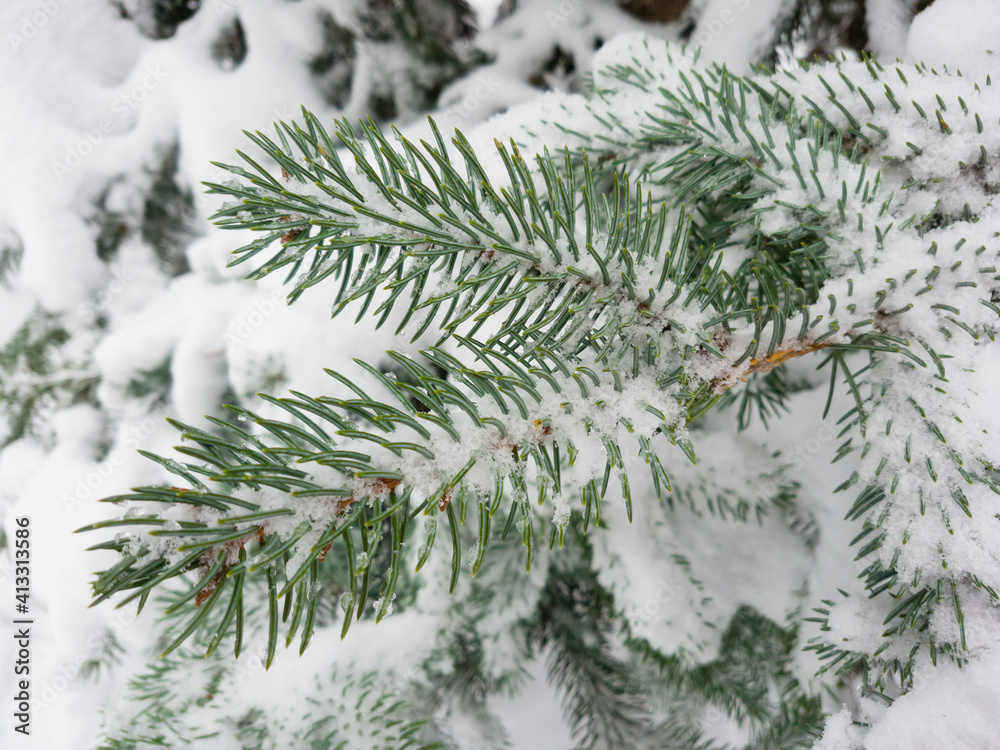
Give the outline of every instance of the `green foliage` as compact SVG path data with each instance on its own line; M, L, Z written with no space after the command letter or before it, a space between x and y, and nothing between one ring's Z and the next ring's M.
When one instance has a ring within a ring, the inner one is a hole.
M0 435L0 445L6 445L36 430L40 420L57 406L93 401L97 376L74 369L75 362L65 360L60 348L69 340L69 335L56 317L39 311L27 319L15 332L0 351L0 411L7 422L6 428Z
M114 630L109 628L102 635L98 648L83 663L80 668L80 675L82 679L91 679L95 682L99 680L103 671L108 671L120 662L125 649L119 640Z
M554 560L531 637L541 651L551 646L547 667L549 679L563 695L564 709L578 748L616 747L652 747L656 737L663 735L650 711L641 683L636 681L630 665L614 655L611 598L599 588L589 565L568 551ZM695 748L698 734L693 731L688 739Z
M400 45L412 60L419 61L419 65L390 68L387 81L376 81L374 96L370 103L370 111L377 118L387 120L412 112L426 111L433 107L443 86L468 68L455 49L456 42L469 37L475 29L474 12L466 0L435 0L431 2L368 0L361 14L361 31L370 44L376 45L394 42Z
M305 698L302 706L285 707L279 712L261 697L251 702L234 721L227 718L223 706L226 695L240 681L252 680L257 671L216 657L206 662L190 651L181 651L152 664L129 684L129 703L114 712L125 714L122 726L99 746L101 750L140 750L208 742L221 746L236 746L249 750L276 750L289 747L323 750L335 748L390 748L404 750L434 750L442 745L420 739L425 721L414 717L404 698L396 694L389 681L377 673L355 674L351 670L334 667L323 671L322 680L337 685L337 689Z
M144 202L142 220L140 227L142 239L154 249L162 270L171 277L189 271L184 249L196 233L192 225L194 214L193 195L181 187L176 180L180 146L175 143L165 150L157 167L150 172L152 180L148 197Z
M94 213L89 220L96 232L96 247L98 258L109 264L114 261L123 242L132 237L139 237L152 248L162 272L169 276L176 276L189 270L184 250L197 233L193 223L195 213L193 195L178 184L179 143L173 143L160 151L156 156L155 166L144 170L147 183L141 186L144 196L140 206L136 206L131 214L125 207L107 205L111 194L120 184L112 181L97 199Z
M683 656L662 654L645 641L631 637L610 595L599 586L584 538L580 534L566 550L554 557L538 612L529 632L532 643L541 650L548 649L548 677L560 690L578 748L676 748L680 750L714 750L720 746L711 740L715 722L734 721L750 728L751 741L746 746L753 750L809 747L821 730L823 714L818 696L809 696L791 673L791 662L799 640L795 626L781 627L747 606L738 608L723 632L717 658L705 664L692 664ZM775 692L781 695L780 703L774 700Z
M354 373L328 372L341 396L259 396L289 416L277 420L234 406L235 423L211 417L212 431L178 423L185 462L150 456L187 485L151 486L108 499L151 509L92 526L127 532L95 547L120 552L121 560L95 581L96 600L140 601L174 578L187 586L172 610L185 615L165 653L202 632L210 655L231 633L240 651L248 600L266 601L267 666L281 637L306 649L321 616L319 585L336 558L344 632L372 606L377 622L390 613L407 564L420 571L437 545L451 552L451 591L465 563L476 576L497 540L520 539L530 569L537 537L562 547L576 505L582 530L601 525L602 503L619 487L631 520L633 498L626 457L636 453L647 463L657 497L671 497L670 445L695 461L691 424L717 406L732 404L741 430L755 411L765 423L802 387L781 366L791 358L820 351L834 391L850 397L837 457L859 452L859 468L839 489L862 488L847 517L864 525L856 539L869 593L893 596L884 645L875 651L814 637L810 645L832 670L872 669L865 687L878 692L888 670L908 676L918 650L961 658L966 649L963 601L994 607L993 571L926 568L926 547L905 547L913 524L934 538L946 560L952 537L999 487L985 440L965 438L976 419L967 345L993 343L997 327L997 254L980 221L993 183L964 160L958 178L939 169L956 151L954 131L987 141L981 118L965 103L980 92L965 80L950 113L941 95L920 106L937 74L920 67L894 77L872 60L741 78L675 51L655 54L647 47L596 78L595 90L561 129L569 146L556 157L543 148L530 166L514 140L487 156L459 132L448 142L432 122L433 143L414 142L369 123L336 122L332 135L310 114L275 127L276 136L246 134L270 161L221 166L235 178L208 188L231 199L215 216L221 228L257 231L260 238L234 251L232 263L252 265L251 279L282 272L293 302L313 286L330 290L335 316L352 306L426 345L417 355L388 352L402 378L358 360ZM821 718L820 706L790 677L790 653L800 634L743 608L730 623L716 661L694 668L673 655L645 654L665 679L664 701L697 699L687 716L649 710L627 679L629 663L613 653L609 604L580 565L560 574L556 563L537 627L537 642L553 649L551 676L564 690L573 730L603 746L637 746L661 732L697 747L699 711L712 704L754 728L756 747L804 747ZM710 512L744 521L773 507L792 520L798 485L774 474L775 490L755 499L704 488L674 493L679 504L705 494ZM487 691L480 641L459 642L458 690ZM963 208L934 199L957 178L983 184ZM954 607L956 628L938 639L928 631L937 606ZM405 551L418 525L425 535L415 561ZM890 434L903 410L914 441ZM889 137L902 120L918 144ZM467 522L478 530L471 550L462 533ZM811 620L826 628L832 601ZM625 111L634 90L638 122Z
M212 419L231 439L180 424L185 439L200 446L180 451L205 463L200 465L161 460L166 469L189 481L191 489L147 487L110 501L179 502L224 512L214 524L194 520L150 532L148 539L177 538L183 558L169 565L163 556L137 567L152 548L123 538L103 546L125 552L122 564L102 575L96 586L101 599L128 588L138 597L168 579L197 568L203 576L191 593L195 601L221 602L225 591L234 617L241 607L240 572L254 573L272 561L287 562L289 549L311 532L311 551L294 569L281 571L282 591L297 589L294 624L304 617L303 645L312 633L318 560L340 539L352 566L357 543L367 564L382 542L381 521L392 520L388 545L402 547L408 523L420 513L442 513L452 528L455 579L461 566L453 496L466 497L465 475L479 462L505 447L515 464L505 471L515 494L506 529L516 521L530 557L534 526L525 500L524 463L531 459L548 480L538 484L541 500L548 491L561 492L561 452L572 466L578 447L571 441L514 438L512 429L548 439L555 407L594 434L599 413L582 413L560 394L571 387L601 411L610 395L623 392L628 379L647 389L642 360L653 366L655 389L675 388L682 404L704 396L704 384L695 395L681 391L684 358L694 351L693 343L681 342L671 358L661 357L648 329L684 327L664 312L689 287L687 300L719 305L720 269L687 257L686 222L681 221L661 257L664 217L625 188L600 204L591 179L587 178L578 191L589 208L577 245L572 180L546 222L533 179L515 147L511 155L501 148L514 187L496 192L484 179L481 192L459 178L442 142L421 152L403 140L404 153L386 150L379 167L388 184L374 183L380 197L413 210L426 224L420 227L369 208L335 155L330 138L308 114L310 133L285 126L284 133L303 149L308 163L322 154L330 170L315 162L312 167L332 181L326 193L364 216L392 224L376 237L365 235L348 212L335 208L332 219L296 218L289 212L319 214L321 205L307 195L290 193L277 200L258 189L237 208L222 210L220 224L268 231L268 237L236 252L236 262L245 262L279 239L281 249L254 273L258 276L286 267L299 279L291 297L333 275L342 278L337 309L359 299L366 309L379 289L388 284L393 292L377 311L383 322L407 286L412 286L410 313L423 301L429 309L416 334L424 332L440 309L446 310L438 324L448 334L490 301L490 315L508 305L511 309L500 331L483 344L465 335L456 339L490 369L473 370L438 346L421 352L446 378L401 354L389 354L419 385L390 379L359 361L395 401L375 399L344 375L329 373L355 393L353 399L265 397L303 425L266 420L247 410L232 409L273 436L279 444L267 445L256 435ZM406 452L433 466L435 440L461 441L455 415L465 412L479 435L463 462L432 480L424 499L411 508L415 483L391 466ZM296 514L289 510L262 511L256 499L241 499L233 490L243 485L257 492L269 487L313 504L288 540L267 531L266 520ZM388 500L385 511L369 511L349 485L327 486L291 464L315 463L362 482L362 495ZM587 519L597 521L612 469L621 465L620 448L609 439L597 437L608 459L603 481L591 477L586 486ZM653 432L672 434L683 421L650 404L651 428L636 435L650 459L656 481L670 482L648 444ZM491 517L503 503L504 475L498 474L490 496L477 506L482 539L487 540ZM370 565L356 575L351 567L351 601L344 627L364 610ZM420 298L436 263L462 278L453 291ZM366 174L377 177L376 167L364 158L361 144L343 124L338 134ZM603 376L578 361L580 352L593 350L602 364L627 362L629 369ZM648 265L658 267L657 289L675 291L657 304L653 285L642 298L635 292ZM380 600L382 617L395 591L400 556L393 554ZM442 171L436 190L416 182L419 162L429 168L428 155ZM311 176L264 138L256 137L300 181ZM598 298L597 290L610 283L609 266L615 262L625 266L617 289ZM585 337L611 306L635 308ZM486 176L466 142L456 141L471 174ZM552 187L563 183L551 159L541 159L538 168ZM492 213L506 216L506 227L493 226L476 206L489 200ZM231 166L231 171L271 190L278 182ZM162 517L132 516L124 525L165 525ZM399 427L416 432L423 445L394 437ZM714 347L706 334L691 331L701 350ZM365 134L374 143L386 143L379 130L369 125ZM231 556L249 544L255 549L241 562ZM345 438L365 450L348 450L332 436ZM561 539L564 521L552 527L551 543ZM458 257L465 252L475 256L458 271ZM542 289L543 304L524 305ZM595 263L594 276L573 264ZM380 461L371 452L375 446L390 455ZM589 238L605 239L599 255ZM306 269L303 263L309 250L317 251ZM392 247L414 248L394 257ZM487 550L483 541L473 573ZM418 412L413 397L430 409ZM377 430L363 431L355 419ZM349 526L357 523L357 541Z
M995 587L982 581L983 571L936 573L926 561L931 546L906 546L915 524L942 522L932 533L942 549L968 543L993 516L981 511L973 523L973 493L982 509L999 490L987 440L971 439L968 425L946 436L940 424L969 424L976 395L962 373L972 354L966 345L994 343L997 331L997 251L981 219L989 215L996 184L984 175L992 139L977 108L990 111L989 92L972 80L946 78L924 65L886 70L873 59L739 79L717 69L683 71L680 86L662 90L664 115L650 116L638 139L605 113L628 102L604 93L585 110L600 125L598 137L582 135L590 124L577 118L568 136L581 145L598 144L608 165L641 163L650 176L669 168L663 192L677 201L708 201L711 208L691 230L709 242L731 237L742 226L754 253L734 276L742 277L789 319L795 303L802 313L799 339L830 350L831 395L842 379L856 406L841 418L839 459L857 451L863 464L837 491L846 490L866 478L847 518L865 525L855 540L871 596L887 592L899 603L888 611L886 641L875 655L816 639L812 646L837 671L878 664L871 687L877 694L885 688L885 671L896 671L906 683L918 649L935 661L942 652L960 660L967 649L962 600L988 610L996 605ZM604 75L642 89L658 83L649 61L639 53L632 63ZM945 645L928 634L930 619L937 605L953 609L955 624ZM899 414L917 414L916 430L902 440L889 438ZM855 291L875 265L886 279L860 295ZM906 654L878 660L895 637L908 643ZM910 127L914 141L893 140L893 128ZM782 268L763 277L758 270L774 263ZM816 619L825 624L830 610L824 606ZM962 139L981 144L968 154ZM949 103L934 88L949 87ZM910 451L913 445L923 446L920 459ZM850 352L866 352L865 360L847 356ZM776 120L788 128L778 136Z
M141 399L154 396L154 404L164 405L168 394L171 381L170 369L172 360L168 356L162 363L147 371L139 371L136 377L130 380L125 390L127 396Z
M12 274L18 270L23 256L23 247L19 237L12 233L4 232L0 237L0 286L9 286Z
M783 57L796 56L807 60L826 59L844 49L852 49L860 53L868 48L865 0L794 0L784 5L783 12L778 19L772 39L772 47L761 61L772 66Z

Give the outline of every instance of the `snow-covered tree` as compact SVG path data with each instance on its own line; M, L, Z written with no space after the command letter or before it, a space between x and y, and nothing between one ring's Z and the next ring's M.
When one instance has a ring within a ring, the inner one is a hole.
M506 3L476 26L466 3L219 3L115 2L117 31L148 54L105 66L126 83L110 107L140 108L135 90L162 75L174 98L146 95L168 123L142 118L109 136L86 169L52 172L86 197L59 204L60 225L17 218L9 196L0 259L12 321L0 361L6 429L0 471L11 494L2 522L30 512L42 534L44 492L61 515L42 543L95 545L72 565L103 566L72 662L75 676L101 688L76 703L102 707L99 747L328 748L867 748L988 746L996 732L998 463L993 375L1000 302L997 218L1000 101L991 85L997 9L985 1L810 2ZM263 84L289 87L304 108L267 96L196 136L219 90L251 100ZM53 231L91 241L93 260L42 273ZM80 590L50 612L74 618ZM104 273L103 292L80 297Z

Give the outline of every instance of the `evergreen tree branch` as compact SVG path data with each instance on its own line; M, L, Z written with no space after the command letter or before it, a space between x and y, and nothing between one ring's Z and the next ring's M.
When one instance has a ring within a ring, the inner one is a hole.
M885 611L886 639L898 649L881 663L908 666L917 647L959 655L969 648L962 609L971 602L988 617L1000 586L1000 558L980 545L968 546L993 519L997 461L978 417L977 360L989 365L1000 313L999 254L992 234L995 138L976 109L991 107L974 81L949 77L949 100L929 92L939 76L925 68L888 72L872 60L742 78L717 69L695 72L696 60L679 54L671 86L657 87L666 75L647 44L643 55L597 79L597 97L582 105L632 148L604 161L606 171L622 164L647 177L671 207L653 211L651 198L623 177L607 202L595 188L602 174L581 154L580 180L567 150L559 164L545 153L530 170L516 146L496 146L508 183L494 181L461 133L448 146L435 128L435 145L388 139L375 125L362 125L360 138L342 121L333 138L306 112L303 126L281 124L278 143L251 136L281 171L280 178L245 156L251 169L227 167L239 179L210 189L237 199L217 214L223 227L258 230L266 236L236 251L235 263L258 259L256 278L285 268L296 283L290 299L328 279L340 279L335 312L356 300L385 322L395 305L407 301L402 327L425 309L414 338L436 325L442 339L460 344L481 370L434 346L422 354L446 373L441 378L409 358L393 355L418 384L392 383L365 365L387 394L372 397L339 374L356 399L271 398L292 421L265 420L243 410L269 440L238 429L232 440L182 426L198 447L181 449L202 464L164 462L189 488L145 488L113 500L166 502L176 515L130 516L112 525L162 527L103 545L126 555L95 586L99 600L128 589L135 598L189 569L201 574L188 596L206 609L223 604L238 619L242 575L266 570L272 613L286 595L291 632L311 633L317 567L335 541L342 545L351 571L346 624L366 605L368 562L381 543L393 549L377 617L388 612L408 526L418 514L444 515L453 532L453 583L461 560L456 506L476 497L480 532L472 567L478 569L506 482L514 490L506 529L517 527L529 551L536 526L527 498L528 485L556 496L549 543L559 542L570 514L566 494L579 493L586 523L596 522L613 473L631 502L620 442L637 441L659 495L671 486L653 439L662 434L693 458L686 428L748 375L765 375L791 358L822 351L834 388L843 387L855 405L844 417L842 456L860 448L861 468L843 485L864 487L848 516L863 524L858 558L873 557L865 573L871 594L889 591L898 603ZM840 669L879 655L817 640L814 647ZM632 104L656 113L626 123L612 110L624 91L646 92ZM953 627L928 635L928 624L940 605L954 609ZM668 241L665 222L674 211L676 226ZM340 159L339 148L354 157L350 171ZM904 122L909 141L891 135ZM430 408L415 414L414 396Z

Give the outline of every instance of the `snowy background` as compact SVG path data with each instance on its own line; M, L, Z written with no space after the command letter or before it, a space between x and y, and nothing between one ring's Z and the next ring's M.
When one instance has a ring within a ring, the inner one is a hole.
M316 63L331 51L330 18L349 28L354 22L355 0L205 0L196 14L164 32L141 3L70 0L6 0L0 13L0 345L32 345L42 364L0 357L4 419L0 424L0 523L10 539L13 518L32 517L33 717L31 740L11 735L12 655L10 638L0 638L0 735L3 747L95 748L106 712L119 702L127 681L149 662L157 631L155 617L105 605L89 608L92 573L110 565L111 554L84 551L96 539L73 530L119 512L95 501L168 476L135 449L167 455L177 435L163 420L167 415L195 425L226 401L251 405L256 391L321 393L330 386L322 368L343 368L354 357L378 363L392 342L387 333L343 318L331 323L323 294L311 294L287 308L276 278L251 283L226 261L240 240L206 221L216 207L199 183L221 179L211 160L233 162L235 148L254 154L242 130L270 130L275 119L292 119L303 105L327 123L337 116L364 117L375 99L395 101L394 120L409 138L430 137L420 102L407 101L411 62L394 47L359 40L350 70ZM683 26L640 22L609 4L579 0L529 2L508 20L494 24L498 3L486 0L475 7L481 32L456 44L483 51L483 62L445 85L434 116L445 126L474 130L476 143L509 136L535 116L532 101L579 89L579 71L589 70L596 46L619 33L636 31L676 40ZM853 468L845 462L830 466L836 447L834 426L791 421L767 433L758 425L744 433L747 456L718 456L715 471L778 449L808 467L813 482L799 499L825 530L819 545L807 551L769 527L748 533L718 520L717 547L684 551L694 564L718 577L704 582L717 598L700 616L725 624L741 602L780 622L801 603L787 594L801 584L828 595L858 574L847 544L855 534L830 494ZM869 2L869 37L880 56L949 64L971 74L998 70L985 49L1000 49L1000 4L991 0L940 0L911 23L900 2ZM386 665L397 652L424 648L434 625L435 602L426 602L421 615L387 619L372 636L361 622L344 643L331 631L318 636L304 660L283 653L266 677L251 653L238 677L246 696L265 695L276 717L302 700L303 681L320 664ZM595 553L607 560L606 586L630 589L637 632L660 648L714 649L699 621L665 627L658 601L686 595L670 577L671 550L652 544L656 520L629 525L613 515ZM783 0L700 0L692 37L707 58L746 72ZM492 705L515 748L570 748L557 695L541 679L541 660L528 664L525 689ZM996 667L978 665L982 706L952 706L979 723L1000 704ZM0 550L0 620L13 614L10 547ZM825 391L801 393L792 411L821 412ZM709 730L720 741L741 741L740 731L721 720ZM532 78L558 48L574 62ZM917 712L944 704L947 682L940 681ZM895 730L886 724L877 748L912 747L888 738ZM807 682L817 663L803 655L798 670ZM353 81L348 97L335 97L338 77ZM691 637L688 643L668 642L679 632ZM806 364L795 375L818 378ZM31 420L18 420L25 405L31 407ZM683 521L670 532L683 539ZM117 645L108 658L109 631Z

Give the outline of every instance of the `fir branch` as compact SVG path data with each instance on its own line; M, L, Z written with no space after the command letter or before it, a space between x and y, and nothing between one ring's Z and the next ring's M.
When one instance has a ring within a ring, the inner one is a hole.
M551 648L547 661L548 677L563 695L563 707L578 747L593 750L600 748L651 747L654 740L672 742L670 737L655 737L655 722L636 687L627 665L613 656L610 640L609 598L596 584L589 569L564 557L552 567L542 599L533 638L540 650Z
M317 607L313 592L318 566L337 541L349 562L346 626L366 605L371 560L379 549L392 549L377 608L381 618L390 606L408 526L418 513L444 515L451 528L454 585L461 555L455 497L478 499L481 536L473 571L482 563L492 516L503 503L505 482L513 489L507 529L517 527L529 552L537 529L526 492L556 497L550 543L559 542L569 517L568 494L580 498L585 524L596 523L613 474L631 503L620 443L634 440L649 465L658 496L671 487L654 439L663 434L694 458L685 426L719 404L727 389L798 356L819 352L831 366L831 392L841 387L854 404L844 417L842 456L860 448L861 468L839 489L863 488L848 516L864 525L857 539L870 593L890 592L898 604L885 613L886 639L958 656L968 649L963 608L970 600L990 609L1000 587L1000 560L987 548L970 557L963 546L992 524L997 462L977 412L980 386L973 371L995 337L1000 315L1000 276L991 226L995 188L986 170L997 144L976 109L989 106L976 83L925 69L886 71L871 59L743 78L718 69L696 70L698 61L682 52L668 82L649 45L628 64L597 77L595 97L580 106L601 122L602 168L542 154L531 169L516 146L496 148L508 182L493 178L463 136L418 145L366 123L357 134L343 121L332 138L312 116L278 127L278 141L251 135L281 175L245 157L250 169L226 167L238 179L209 189L236 199L216 215L223 227L258 230L266 236L236 251L235 263L256 261L256 278L283 269L296 281L290 299L329 279L339 280L335 312L356 301L384 322L398 303L406 306L401 329L423 314L413 338L431 329L464 348L460 358L434 346L422 353L445 374L392 354L415 382L392 382L364 365L383 391L373 398L345 375L333 375L357 397L269 399L290 414L287 423L239 411L259 429L226 439L182 425L191 465L160 459L188 488L144 488L112 500L168 503L174 516L134 516L111 524L161 527L101 546L124 552L122 561L97 579L98 600L128 589L135 598L189 569L201 572L188 597L197 605L239 613L242 576L266 570L273 624L283 596L290 637L300 626L306 646ZM880 655L817 641L813 646L835 666L879 661ZM608 202L595 186L621 164L644 177L654 200L621 176ZM927 626L940 605L954 609L953 628L931 639ZM643 118L620 118L614 108L633 94ZM909 669L914 651L881 659L883 667ZM928 96L938 77L959 94ZM890 136L895 127L907 127L908 142ZM927 566L929 553L949 567ZM970 157L963 143L983 142Z

